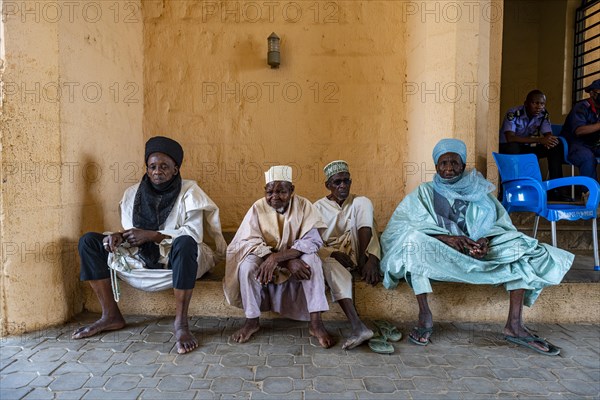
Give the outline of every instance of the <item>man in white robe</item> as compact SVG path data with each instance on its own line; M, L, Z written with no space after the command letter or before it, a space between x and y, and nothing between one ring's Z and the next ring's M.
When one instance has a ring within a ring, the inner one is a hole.
M306 199L294 194L291 168L287 166L274 166L266 172L265 197L255 202L247 213L227 251L226 272L224 283L224 293L229 304L244 309L246 320L243 326L231 336L233 340L242 343L248 341L260 328L259 318L262 311L273 311L291 319L310 320L309 333L317 338L322 347L327 348L333 346L333 340L326 330L321 319L321 312L328 310L321 260L317 253L322 244L318 229L325 228L314 206Z
M362 278L370 284L375 285L380 281L379 269L380 249L375 223L372 203L367 197L353 195L350 191L352 182L347 162L338 159L325 166L324 171L326 180L325 186L331 193L314 204L328 228L321 234L325 245L318 251L323 261L323 270L326 281L330 289L333 301L337 301L351 323L352 331L350 336L343 345L343 349L351 349L359 345L373 336L373 332L360 319L352 300L352 275L350 271L357 267L360 271Z
M71 335L75 339L85 338L105 331L119 329L126 325L117 303L119 294L117 276L135 288L148 291L156 291L173 288L176 302L176 315L174 325L178 353L186 353L196 348L198 343L188 326L188 310L196 279L203 275L224 257L227 245L222 235L218 207L198 186L195 181L180 179L179 168L183 159L183 150L177 142L169 138L157 136L147 140L145 155L147 171L141 182L127 189L120 203L122 232L102 234L88 231L79 241L79 250L81 261L81 280L89 282L102 307L102 316L98 321L78 329Z

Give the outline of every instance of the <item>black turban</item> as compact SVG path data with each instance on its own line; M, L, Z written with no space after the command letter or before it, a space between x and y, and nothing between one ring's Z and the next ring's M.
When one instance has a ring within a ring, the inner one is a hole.
M166 137L160 136L156 136L151 138L146 142L145 151L145 161L147 165L149 156L153 153L158 152L166 154L174 160L177 166L181 166L183 159L184 154L183 149L180 144L176 141L172 139Z

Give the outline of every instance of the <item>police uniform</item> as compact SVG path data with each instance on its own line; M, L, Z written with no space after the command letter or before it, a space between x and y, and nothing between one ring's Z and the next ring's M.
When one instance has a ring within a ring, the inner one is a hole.
M600 110L596 108L591 98L589 98L575 104L567 117L561 134L566 137L569 144L569 150L568 157L569 161L579 168L580 175L590 177L598 180L596 169L598 164L596 157L600 157L600 130L591 134L579 136L575 135L575 130L582 126L594 124L600 122Z
M550 175L550 179L562 178L563 149L562 142L549 149L539 143L526 143L508 142L506 136L506 132L512 132L518 137L523 137L542 136L551 132L551 125L548 112L545 110L538 115L530 118L526 113L525 104L520 106L509 109L504 118L499 137L499 152L503 154L535 154L538 158L547 158Z

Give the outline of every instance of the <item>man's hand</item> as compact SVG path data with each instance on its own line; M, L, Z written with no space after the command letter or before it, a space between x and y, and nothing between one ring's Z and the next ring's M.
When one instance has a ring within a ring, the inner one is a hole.
M287 262L287 268L293 277L297 280L309 280L312 274L310 266L300 259L296 258L297 259L292 259Z
M263 285L265 285L272 282L274 272L278 265L278 259L276 253L270 253L267 257L261 264L258 268L256 277L259 282Z
M545 135L540 138L540 143L546 147L547 149L552 148L558 145L559 141L558 137L548 134L549 135Z
M132 246L140 246L145 243L150 242L160 242L164 236L158 232L149 230L145 230L136 228L132 228L127 230L122 233L123 238Z
M113 252L124 242L124 239L121 233L117 232L118 233L113 233L107 236L103 239L103 245L106 250L112 253Z
M465 236L441 235L437 235L436 238L444 243L449 246L462 253L467 254L477 246L478 247L480 246L476 242L469 238Z
M489 251L489 240L484 237L479 239L476 241L477 247L474 247L471 251L470 249L469 255L477 259L482 259Z
M331 257L333 258L346 268L351 269L355 267L354 263L349 255L343 252L337 251L335 251L331 253Z
M361 269L361 278L369 284L374 286L380 281L379 266L379 259L373 255L369 255L368 260Z

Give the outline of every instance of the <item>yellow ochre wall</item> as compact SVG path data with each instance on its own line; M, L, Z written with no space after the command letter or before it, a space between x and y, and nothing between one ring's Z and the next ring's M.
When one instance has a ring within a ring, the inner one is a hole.
M434 171L430 151L439 138L455 136L465 140L485 174L488 153L487 132L492 125L497 130L502 3L497 1L465 5L453 2L361 1L278 2L143 1L144 27L144 139L157 134L168 134L182 143L186 151L182 176L197 180L220 207L224 230L234 231L250 205L262 195L263 173L270 165L285 164L294 166L296 192L314 201L325 194L322 167L332 160L343 158L350 163L354 192L367 195L374 201L377 221L382 230L397 203L418 184L431 178ZM273 31L281 37L281 68L271 70L266 62L267 38Z
M35 330L66 321L82 309L83 299L80 288L77 242L82 233L91 230L101 231L119 226L117 204L124 189L139 178L130 176L134 167L128 163L138 162L143 153L142 122L142 24L140 3L128 2L138 12L125 21L130 9L121 8L118 17L110 2L60 2L3 2L2 42L4 46L2 83L4 88L0 120L2 169L0 203L1 270L0 281L0 334L12 334Z
M2 187L0 205L2 256L0 334L14 334L66 321L82 308L76 251L77 240L84 231L118 229L117 204L124 189L143 174L143 143L154 134L169 135L182 143L186 152L182 172L185 178L196 179L220 207L224 231L235 231L250 204L262 195L263 171L275 163L293 165L298 193L314 201L325 194L321 168L331 160L342 158L350 162L354 191L372 197L380 230L384 228L395 206L410 190L433 176L432 147L442 137L456 137L467 141L471 163L494 179L488 155L495 149L498 124L503 2L499 0L475 2L345 1L153 1L76 2L72 13L64 6L60 18L41 2L11 2L18 9L3 10L4 80L5 84L1 122ZM272 31L281 36L281 68L271 70L266 63L266 39ZM58 100L43 90L59 87L63 96ZM40 100L29 90L40 82ZM94 11L97 3L101 6L100 18ZM93 89L102 88L100 99Z

